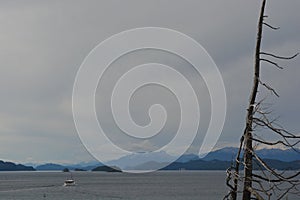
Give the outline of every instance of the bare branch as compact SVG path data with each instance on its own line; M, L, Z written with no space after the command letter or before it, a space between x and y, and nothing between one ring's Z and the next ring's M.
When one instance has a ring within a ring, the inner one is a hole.
M277 133L283 137L286 138L300 139L300 136L298 136L294 135L283 129L274 127L267 121L267 122L258 118L253 118L256 122L261 123L259 124L267 127L271 130Z
M262 196L251 187L247 187L247 190L256 197L257 200L264 200Z
M285 177L278 173L267 165L260 157L253 152L254 157L260 162L261 165L273 175L279 179L283 180L281 181L291 182L289 183L295 182L299 182L299 180L293 180L293 178L295 178L300 175L300 172L297 173L291 176L287 177Z
M256 138L252 138L252 140L266 145L272 146L276 145L281 144L287 147L293 147L300 143L300 140L293 144L288 144L280 140L279 140L275 142L269 142L261 140Z
M230 171L232 167L228 169L227 169L226 173L227 171L226 185L232 190L230 191L234 191L234 187L230 184L231 179L231 175L232 173Z
M255 177L261 179L265 181L274 183L275 182L279 182L279 183L283 181L282 179L268 179L264 177L257 174L254 174L253 172L253 177ZM299 182L299 180L291 180L291 182ZM297 177L295 176L291 178Z
M278 200L279 200L283 199L288 192L292 189L294 188L292 187L288 188L279 198L278 196Z
M269 63L275 66L280 69L283 69L283 67L279 66L276 62L270 61L271 60L261 58L260 61L264 61Z
M294 54L294 55L289 57L279 56L269 53L264 52L260 52L261 55L264 55L271 56L278 59L283 59L288 60L293 59L299 55L299 53Z
M264 83L260 80L259 79L260 84L264 86L264 87L272 92L272 93L278 97L279 97L279 94L274 90L276 89L274 89L270 86L265 83Z
M272 26L269 24L265 22L263 22L263 24L270 28L274 30L276 30L280 29L280 27L276 27Z

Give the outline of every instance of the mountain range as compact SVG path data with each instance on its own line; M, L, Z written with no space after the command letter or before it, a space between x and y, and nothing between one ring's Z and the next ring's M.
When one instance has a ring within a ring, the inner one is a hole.
M5 162L0 160L0 171L35 171L35 169L34 168L30 166L26 166L21 164L16 164L12 162Z
M145 156L145 154L134 154L125 156L115 160L110 161L106 163L109 166L117 166L122 169L131 170L141 169L146 170L162 168L165 170L176 170L180 169L195 170L223 170L229 167L235 158L238 149L233 147L226 147L221 149L210 152L204 158L200 158L198 155L192 154L185 154L177 159L163 151L150 153ZM292 149L285 150L281 149L263 149L257 150L257 154L276 169L300 169L300 148L296 151ZM9 162L0 161L0 171L15 171L17 170L28 171L36 170L41 171L45 170L60 171L66 168L73 170L84 170L88 171L104 165L97 161L86 162L70 165L63 165L52 163L48 163L36 166L35 168ZM168 165L171 161L177 160L175 161Z
M207 161L199 159L183 163L177 162L172 163L165 167L161 169L164 170L213 170L224 170L228 169L231 165L232 163L229 161L225 161L215 160ZM288 162L270 159L264 159L265 163L267 163L269 167L279 170L299 170L300 168L300 160ZM264 167L254 162L253 165L253 169L256 170L264 169ZM241 166L241 171L243 168L243 166Z
M300 149L296 149L296 151L292 149L285 149L287 150L279 149L261 149L256 151L257 154L262 158L272 159L277 160L288 162L298 160L300 160ZM230 147L226 147L209 153L202 159L207 161L211 160L230 161L235 160L235 157L238 151L238 148Z
M182 169L193 170L224 170L228 168L235 159L235 157L238 151L238 148L232 147L226 147L221 149L213 151L209 153L203 158L199 157L198 155L192 154L185 154L178 158L177 160L171 156L164 152L157 152L149 154L146 158L141 154L125 156L117 160L109 162L110 165L115 165L127 170L149 170L153 169L174 170ZM281 149L260 149L262 150L257 150L257 154L262 158L272 167L279 170L293 170L300 169L300 149L296 149L296 151L292 149L285 150ZM168 163L173 160L176 160L170 164ZM258 165L253 167L257 169ZM241 155L244 153L242 151Z

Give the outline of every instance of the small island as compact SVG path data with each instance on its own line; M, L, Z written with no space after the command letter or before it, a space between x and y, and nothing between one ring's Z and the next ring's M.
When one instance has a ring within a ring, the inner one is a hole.
M69 172L71 171L67 168L65 168L61 171L65 172Z
M95 168L90 171L96 171L111 172L121 172L123 171L119 168L115 166L99 166Z

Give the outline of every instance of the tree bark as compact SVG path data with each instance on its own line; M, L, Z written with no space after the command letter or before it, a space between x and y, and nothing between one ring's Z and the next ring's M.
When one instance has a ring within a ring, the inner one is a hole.
M252 91L251 90L249 105L247 111L246 126L244 132L245 147L244 154L244 161L245 165L244 172L245 180L244 178L243 199L244 200L250 200L251 198L251 191L249 191L249 188L252 188L252 161L253 157L252 154L253 150L252 141L252 134L253 118L255 105L259 82L260 72L260 52L261 46L262 34L264 15L266 0L263 0L261 8L259 20L258 24L258 28L256 46L255 53L254 76Z

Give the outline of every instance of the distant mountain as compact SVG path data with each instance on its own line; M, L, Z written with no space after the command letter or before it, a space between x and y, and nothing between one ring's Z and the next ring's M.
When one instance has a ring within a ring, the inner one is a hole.
M73 170L80 171L78 170L88 171L93 169L99 166L103 166L103 164L99 162L93 161L94 162L84 163L69 165L62 165L53 163L49 163L41 165L38 165L36 168L36 170L41 171L60 171L66 168L70 169L68 170Z
M79 167L77 168L82 169L86 171L89 171L95 168L101 166L105 166L101 163L97 165L98 164L94 165L92 165L83 167Z
M149 159L151 161L148 161L144 163L139 164L135 166L128 166L123 169L130 170L151 170L160 169L168 165L169 164L168 160L163 160L162 162L158 162L156 161L161 159L154 158L153 160ZM182 163L190 161L199 159L199 156L194 154L185 154L183 155L174 162L177 162ZM170 159L171 157L174 161L174 158L170 156ZM161 154L164 155L166 154Z
M199 156L194 154L185 154L181 156L175 161L178 162L187 162L192 160L196 160L199 159Z
M88 161L73 164L65 164L49 163L45 163L49 166L43 166L46 164L31 163L27 163L23 165L30 166L31 166L35 168L37 167L41 168L40 167L44 168L41 170L49 170L51 171L53 167L55 171L56 170L60 170L61 166L62 166L71 170L80 169L82 169L88 171L98 166L102 166L103 164L101 162L94 160L86 162ZM51 166L52 164L56 165L60 165L58 166ZM49 168L51 169L46 169ZM56 169L57 168L59 169Z
M34 171L36 170L32 167L19 164L16 164L12 162L5 162L0 160L0 171Z
M238 151L238 148L232 147L226 147L215 151L213 151L207 154L207 155L202 159L207 161L214 160L226 161L230 161L234 160L236 155Z
M231 162L227 161L221 161L217 160L207 161L200 159L196 160L194 160L187 162L183 163L179 162L175 162L166 167L162 168L162 170L202 170L225 170L229 167L230 167Z
M183 168L190 170L224 170L230 166L232 160L234 160L238 150L238 148L232 147L227 147L208 153L204 158L200 159L198 155L192 154L185 154L180 157L174 162L168 166L162 169L173 170ZM107 165L112 166L119 166L121 169L132 170L138 169L145 170L157 169L176 159L172 156L163 151L160 152L155 152L148 154L133 154L122 157L118 159L107 162ZM286 169L299 169L300 155L299 153L291 149L287 150L279 149L261 149L257 150L257 154L267 162L270 162L273 167L281 170ZM84 170L88 171L104 165L97 161L93 161L89 162L84 162L72 165L62 165L51 163L37 166L36 170L60 171L66 168L73 170ZM21 165L17 165L13 163L0 161L0 171L15 170L34 170L34 168Z
M48 163L46 164L40 165L36 167L36 170L41 171L61 171L66 168L68 167L62 165L50 163Z
M166 167L162 168L162 170L183 170L181 169L190 170L225 170L231 166L231 162L230 161L226 161L214 160L208 161L200 159L191 161L185 163L175 162ZM297 161L287 162L276 160L270 159L266 159L264 160L271 168L279 170L299 170L300 168L300 160ZM254 170L256 170L260 169L258 165L254 163L254 167L253 165ZM241 170L243 169L242 167Z
M259 156L264 159L272 159L289 162L292 161L300 160L300 153L297 152L292 149L283 150L281 149L262 149L256 151ZM226 147L209 153L202 159L208 161L212 160L229 161L235 160L235 157L238 151L238 148L230 147Z
M122 158L108 162L108 165L114 165L119 166L123 169L143 169L148 170L146 169L150 168L154 169L165 165L163 164L174 160L174 156L169 155L165 152L161 151L162 152L156 152L149 154L134 154L122 157ZM264 159L270 159L288 162L300 160L300 154L292 149L287 150L277 149L262 149L257 151L259 156ZM226 147L209 153L201 160L206 161L211 161L215 160L224 161L230 161L235 160L235 157L238 151L238 148L232 147ZM184 154L174 162L179 163L183 163L195 160L199 160L199 156L194 154Z
M119 159L107 162L107 164L112 166L113 165L119 166L120 168L125 169L137 166L138 165L152 161L159 162L168 162L174 160L174 157L170 155L163 151L159 151L161 152L156 152L141 154L133 154L122 157Z
M74 170L77 169L81 169L87 171L91 170L99 166L103 166L103 164L97 161L93 161L91 162L87 162L76 164L70 165L66 165L66 167L73 170L74 168Z
M117 160L114 164L122 166L126 166L122 169L131 170L149 170L158 169L163 167L164 170L177 170L183 168L190 170L224 170L228 168L231 164L232 160L234 160L236 155L238 151L238 148L231 147L228 147L208 153L203 159L199 159L199 156L194 154L184 154L174 162L168 166L164 167L169 160L167 159L159 159L156 157L144 159L138 157L139 161L133 160L137 158L134 156L126 156ZM257 151L258 155L266 161L272 167L279 170L283 170L300 169L299 165L300 155L299 153L291 149L287 150L277 149L262 149ZM160 152L159 156L162 155L170 159L175 159L171 156L167 156L169 155L164 152ZM254 165L254 169L258 169L258 166ZM132 163L139 163L135 165ZM142 161L147 160L144 162Z
M300 160L293 161L287 162L278 160L270 159L264 159L264 163L265 162L272 168L279 170L300 170ZM254 163L254 169L260 169L256 163ZM261 166L259 166L262 168L265 168Z
M280 150L282 149L262 149L257 151L258 155L263 158L272 159L289 162L289 161L293 161L300 160L300 149L298 149L298 152L292 149Z
M97 167L91 170L93 171L97 171L110 172L121 172L123 171L119 168L115 166L101 166Z
M169 164L165 163L161 163L153 161L150 161L139 165L125 168L127 170L153 170L160 169L166 166L167 165Z

